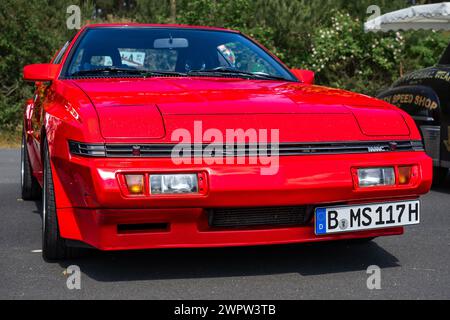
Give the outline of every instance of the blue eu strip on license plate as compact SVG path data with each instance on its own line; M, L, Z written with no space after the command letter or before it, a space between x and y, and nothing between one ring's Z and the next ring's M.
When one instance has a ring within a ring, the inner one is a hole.
M420 201L410 201L370 204L317 208L315 211L315 232L318 236L323 235L347 232L353 232L413 225L420 223Z
M326 208L318 208L316 211L316 220L315 218L316 233L317 235L321 235L326 234Z

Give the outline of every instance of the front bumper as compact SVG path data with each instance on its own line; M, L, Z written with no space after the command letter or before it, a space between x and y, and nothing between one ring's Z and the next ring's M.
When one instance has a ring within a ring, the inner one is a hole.
M60 209L58 213L60 219L74 219L78 228L61 230L64 238L81 241L100 250L123 250L169 248L194 248L268 245L326 241L375 237L397 235L403 234L403 228L394 228L336 235L322 236L318 237L314 234L313 221L301 227L259 228L238 230L234 229L219 229L215 230L207 228L207 218L204 209L181 209L147 210L132 209L122 210ZM118 226L123 225L144 224L148 225L152 223L159 226L162 222L170 227L164 230L126 231L120 231Z
M312 219L305 225L294 227L277 227L237 229L209 229L206 208L217 208L297 206L324 206L332 204L366 203L402 199L414 199L429 191L432 179L432 160L423 152L387 153L280 157L278 174L271 176L260 175L260 167L256 165L174 165L170 159L99 159L76 157L65 158L56 156L52 159L60 231L63 238L81 241L102 250L116 250L181 247L214 247L295 243L384 236L402 234L404 228L395 228L327 236L315 236ZM206 172L208 180L208 193L199 196L139 197L127 197L121 192L117 177L117 173L171 173L176 172ZM416 184L408 187L371 190L355 190L351 172L354 167L387 166L394 165L418 165L420 169L420 178ZM120 231L120 225L134 224L167 225L163 230Z

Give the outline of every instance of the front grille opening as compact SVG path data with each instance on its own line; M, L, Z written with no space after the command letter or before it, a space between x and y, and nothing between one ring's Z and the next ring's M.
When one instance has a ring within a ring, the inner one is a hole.
M250 156L256 156L262 154L272 155L272 148L274 148L279 156L295 156L317 154L351 154L380 152L419 151L423 151L423 145L421 141L406 141L379 141L357 142L304 143L281 143L275 146L269 145L258 145L222 144L212 152L211 157L236 157L241 155ZM71 147L71 152L77 154L96 156L101 155L114 158L121 157L141 157L164 158L173 156L172 152L175 147L179 147L181 145L167 144L142 144L138 145L108 144L104 145L101 151L98 146L88 146L83 144L79 144L78 150L75 145ZM192 151L196 149L196 145L184 145L187 150L191 150L192 152L183 153L182 157L188 157L192 158L198 156ZM202 144L197 147L204 151L200 154L204 155L206 148L210 148L210 144Z
M231 208L209 209L208 214L209 226L213 228L239 228L272 227L302 226L307 224L309 220L311 211L305 206L297 206L295 207L267 207L245 208Z
M120 234L134 234L149 233L153 233L168 232L170 228L169 229L170 225L167 223L147 223L145 224L121 224L117 225L117 233Z
M216 145L219 148L214 148L214 152L209 152L211 157L224 157L255 156L263 154L269 156L273 155L272 150L279 156L295 156L317 154L349 154L383 152L420 151L424 151L424 146L422 141L414 141L404 140L402 141L383 141L349 142L311 143L282 143L275 145L228 144ZM176 144L92 144L69 141L69 149L72 154L87 157L133 158L138 157L162 158L173 157L173 149L181 146ZM182 145L187 150L191 150L202 149L201 155L205 155L206 149L210 148L211 144L191 145ZM196 152L183 152L182 157L197 157Z

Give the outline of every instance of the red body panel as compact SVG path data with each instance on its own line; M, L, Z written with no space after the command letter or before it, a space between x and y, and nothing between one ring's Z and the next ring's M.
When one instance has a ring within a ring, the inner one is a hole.
M47 137L52 166L60 231L63 238L81 241L103 250L114 250L177 247L205 247L274 244L359 238L402 234L403 228L386 229L321 237L314 236L313 221L302 227L235 230L209 230L205 210L209 208L306 205L310 206L387 201L398 199L415 199L429 191L432 178L432 162L424 151L356 154L280 156L278 174L271 176L262 176L257 165L175 165L171 159L89 158L71 155L68 146L69 140L87 143L173 143L172 134L178 127L193 131L194 121L202 121L203 129L279 129L281 142L328 142L351 141L422 140L411 118L405 113L383 101L345 91L300 83L258 80L211 78L175 78L70 80L58 79L46 84L38 83L35 99L27 104L24 120L28 149L34 175L42 182L42 165L41 146L43 134ZM208 192L199 196L141 197L126 197L122 191L117 175L124 172L141 173L205 172L207 176ZM420 177L414 185L402 187L356 190L351 169L362 167L395 166L396 165L415 165L419 167ZM120 233L117 224L165 223L169 226L167 230L143 233Z
M80 239L94 247L103 250L155 249L160 248L187 248L266 245L328 241L399 235L403 234L403 228L395 228L317 237L314 233L313 223L303 227L263 229L223 230L206 230L208 221L205 213L202 209L146 210L90 210L74 208L70 209L61 209L58 216L65 220L73 220L79 229L72 229L65 234L66 238ZM117 232L117 224L154 223L159 223L163 221L171 224L169 230L130 234Z

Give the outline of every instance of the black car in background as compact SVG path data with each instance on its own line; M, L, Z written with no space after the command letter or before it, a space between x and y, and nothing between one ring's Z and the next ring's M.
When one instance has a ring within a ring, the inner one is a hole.
M378 95L378 98L382 99L404 110L414 118L422 134L427 153L433 158L435 177L435 184L442 183L446 179L450 166L450 43L436 66L413 72L401 78L394 83L391 88Z

